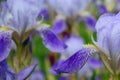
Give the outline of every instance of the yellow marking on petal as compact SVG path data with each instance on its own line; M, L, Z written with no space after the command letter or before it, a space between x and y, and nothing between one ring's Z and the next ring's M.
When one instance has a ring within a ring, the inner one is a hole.
M83 45L84 48L94 48L96 47L92 44L86 44L88 45Z
M12 30L10 28L6 27L0 27L0 31L5 31Z
M87 11L85 10L83 11L82 11L78 14L81 16L85 16L91 14Z
M60 14L55 17L58 18L65 19L66 17L64 15Z
M38 29L42 27L50 27L50 25L43 23L41 24L40 24L35 28Z

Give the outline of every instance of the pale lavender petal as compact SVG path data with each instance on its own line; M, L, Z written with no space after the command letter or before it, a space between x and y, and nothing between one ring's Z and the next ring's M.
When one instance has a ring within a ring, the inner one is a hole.
M101 16L98 20L95 27L97 32L97 41L96 45L100 47L98 48L100 48L106 53L109 55L110 46L109 42L110 44L110 31L112 30L113 26L112 27L112 22L114 19L114 15L112 14L105 14Z
M44 45L51 51L54 52L63 52L67 46L66 46L62 40L54 33L52 29L48 28L43 28L45 29L42 29L39 31L41 36L43 40Z
M11 31L0 31L0 62L5 59L6 59L10 52L12 44L12 38L11 40L12 35L11 37L12 33Z
M52 29L56 34L60 34L61 33L65 30L67 25L66 24L65 20L63 19L58 19L60 18L56 19L52 28Z
M62 73L71 73L76 72L82 68L84 66L91 54L95 52L95 50L93 49L88 48L84 48L82 49L77 52L72 56L63 62L61 63L57 66L53 68L54 71L59 74Z
M34 64L36 65L33 65L29 67L24 69L20 72L17 74L17 80L24 80L30 76L33 71L36 67L38 65Z
M84 17L84 19L85 23L89 30L90 29L91 31L95 31L95 29L96 19L91 15L88 15Z
M46 0L47 2L50 6L50 8L51 6L53 10L54 9L58 14L62 14L66 16L70 16L69 17L73 16L77 14L85 9L87 9L85 8L89 5L90 1L91 0L83 0L85 1L81 0Z
M26 32L24 31L35 27L36 27L37 20L36 22L39 13L40 7L40 3L38 3L43 1L40 0L8 0L6 1L9 9L9 15L13 16L11 18L11 22L9 23L13 24L10 26L13 26L19 33L24 32Z
M42 71L38 71L38 72L33 73L31 76L30 80L45 80L45 77Z
M66 41L64 41L67 46L67 47L64 53L65 54L68 56L71 56L72 55L79 50L82 49L82 46L84 43L83 39L81 37L73 35L70 35L70 37L66 39L64 40Z
M120 33L120 27L119 29L120 23L119 24L120 21L119 16L120 18L120 13L116 14L118 15L110 14L105 14L101 16L96 25L97 35L97 44L104 52L113 55L111 56L112 58L114 54L114 58L116 55L116 58L119 54L120 50L119 45L120 47L120 37L119 39Z
M102 62L99 60L94 58L90 58L88 62L89 62L90 67L94 69L102 68L103 66Z

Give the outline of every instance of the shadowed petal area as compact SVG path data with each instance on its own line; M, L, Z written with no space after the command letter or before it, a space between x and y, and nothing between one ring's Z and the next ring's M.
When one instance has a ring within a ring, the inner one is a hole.
M54 52L63 52L67 46L66 46L62 40L50 29L49 28L45 28L40 30L40 34L43 40L44 45L51 51Z
M3 60L8 56L11 49L12 42L11 35L12 34L11 31L0 31L0 62Z
M97 59L93 58L90 58L88 64L89 62L90 67L94 69L97 69L103 67L103 65L101 61Z
M65 61L66 60L60 60L62 59L59 60L54 64L50 70L51 73L55 75L57 75L56 71L54 69Z
M20 72L17 74L17 80L24 80L29 77L29 76L33 71L36 67L38 65L34 64L36 65L33 65L29 67L24 69Z
M59 64L54 66L53 69L56 73L60 74L61 73L71 73L76 72L82 68L87 61L91 54L95 52L95 50L90 48L84 48L82 49L77 52L72 56L66 60L61 63L59 63Z

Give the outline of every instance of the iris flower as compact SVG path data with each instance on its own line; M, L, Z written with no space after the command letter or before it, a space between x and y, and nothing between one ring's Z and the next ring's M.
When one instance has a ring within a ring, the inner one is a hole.
M1 22L0 20L1 24L1 27L7 28L12 30L14 31L13 36L15 42L19 43L20 40L20 42L24 42L32 33L38 32L39 33L38 35L43 38L43 42L48 49L54 52L60 52L65 50L63 49L67 47L65 45L62 41L54 32L52 29L51 29L46 25L41 25L42 20L38 20L38 16L40 11L40 4L44 1L42 0L7 0L7 1L2 3ZM19 39L19 41L17 40Z
M86 10L86 8L88 5L90 1L91 0L83 0L85 1L79 0L47 0L47 2L52 8L53 9L59 14L60 14L64 15L68 17L69 15L69 17L72 16L79 14L79 12L83 11L85 8Z
M105 14L100 17L97 22L95 27L97 32L97 41L95 41L93 40L94 45L84 46L83 47L83 48L79 50L73 55L66 60L63 61L58 64L54 67L54 71L57 73L71 73L76 72L82 68L87 61L91 56L94 53L98 53L102 61L111 74L118 75L120 74L120 64L119 66L120 58L120 46L119 48L120 44L120 20L119 16L120 18L120 13L116 14Z

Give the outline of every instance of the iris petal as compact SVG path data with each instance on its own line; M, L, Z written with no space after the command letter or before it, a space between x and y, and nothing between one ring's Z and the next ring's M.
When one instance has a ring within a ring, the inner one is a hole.
M11 49L12 42L11 35L12 35L11 31L0 31L0 63L2 61L8 56Z
M29 67L24 69L20 72L19 72L17 76L17 80L25 80L33 71L36 67L38 65L33 65Z
M85 16L84 20L86 24L86 25L90 30L95 31L95 28L96 20L92 15L89 15Z
M60 74L58 73L71 73L76 72L82 68L84 66L91 54L95 52L95 50L90 48L84 48L82 49L77 52L72 56L63 62L61 63L57 66L53 67L53 69L56 73Z
M54 33L52 29L48 28L45 28L40 30L40 34L43 40L44 45L51 51L54 52L63 52L65 50L66 46L62 40Z
M64 19L56 19L54 23L53 28L52 28L55 33L59 34L63 32L66 28L67 24L66 26L66 23Z

